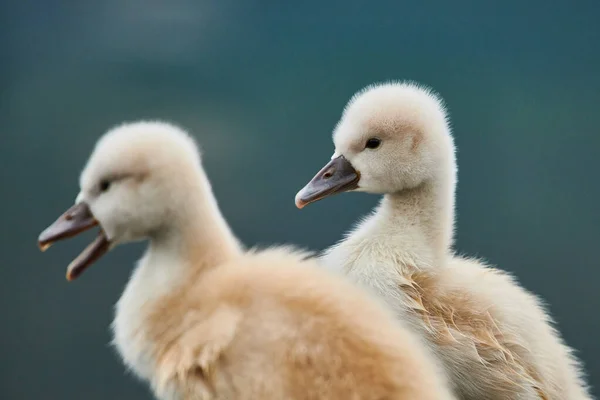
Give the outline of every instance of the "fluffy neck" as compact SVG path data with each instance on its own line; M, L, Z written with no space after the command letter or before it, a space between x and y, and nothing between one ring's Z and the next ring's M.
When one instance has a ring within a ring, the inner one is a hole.
M456 165L453 154L437 164L439 169L436 174L416 187L385 195L373 214L364 220L347 239L330 249L329 253L335 258L338 247L342 254L352 254L356 256L369 254L377 259L385 258L401 269L405 267L416 267L420 269L443 266L452 247L454 219L454 204L456 181Z
M122 311L126 314L139 312L141 306L151 306L168 294L180 290L186 283L196 281L201 274L226 262L240 255L242 251L241 246L221 214L207 179L200 170L199 173L182 179L185 196L174 196L173 212L170 218L168 226L159 229L151 235L149 245L133 274L119 302L117 315Z
M189 273L198 273L223 263L241 254L241 247L221 213L207 178L201 173L194 179L195 185L189 185L185 197L177 207L179 211L172 221L169 227L164 228L152 235L147 252L147 264L152 264L152 258L170 258L173 263L185 266Z
M452 175L429 180L414 188L384 196L373 217L378 222L373 225L378 227L379 234L395 236L400 236L406 239L398 241L399 250L413 260L420 260L425 264L440 265L451 250L453 240L454 220L454 193L455 189L454 166L452 166Z

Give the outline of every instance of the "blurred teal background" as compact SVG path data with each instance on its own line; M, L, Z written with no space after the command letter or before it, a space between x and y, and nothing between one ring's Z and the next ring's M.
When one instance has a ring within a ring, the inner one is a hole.
M117 122L157 117L178 123L190 130L203 146L205 164L226 217L247 245L290 242L316 250L328 246L376 203L377 197L361 194L340 195L298 211L294 206L294 194L327 161L333 150L330 134L348 98L368 83L392 79L413 79L436 88L449 104L458 149L459 170L457 248L462 252L483 257L518 276L522 283L547 301L568 343L578 350L594 386L600 386L600 315L598 244L600 237L599 133L600 115L600 2L593 0L552 2L544 0L490 2L455 0L354 2L350 1L257 2L188 0L19 1L0 0L0 148L1 182L0 355L0 399L151 399L147 388L128 375L108 343L113 309L142 246L122 247L103 259L75 283L65 282L65 266L84 247L90 236L62 243L43 255L36 249L37 234L75 200L79 173L98 136Z

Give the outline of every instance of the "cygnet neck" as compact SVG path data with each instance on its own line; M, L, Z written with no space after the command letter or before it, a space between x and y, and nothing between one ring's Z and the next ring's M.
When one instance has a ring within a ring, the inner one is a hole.
M453 242L454 218L455 166L451 165L449 176L442 176L425 181L416 187L385 195L377 209L375 218L379 219L379 224L387 235L401 234L403 238L411 238L410 241L403 240L401 244L407 247L403 253L409 255L411 259L420 260L432 266L441 266L451 250ZM415 254L416 250L428 254ZM414 243L415 239L423 243Z
M200 272L224 263L240 255L242 250L240 244L222 215L212 191L209 181L203 173L199 172L193 184L186 187L185 198L181 199L169 225L161 229L151 236L150 245L148 249L148 257L167 257L185 266L189 272Z

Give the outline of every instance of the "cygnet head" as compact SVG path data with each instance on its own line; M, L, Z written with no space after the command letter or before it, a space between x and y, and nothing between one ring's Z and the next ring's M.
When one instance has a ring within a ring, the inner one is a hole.
M296 204L298 208L332 195L346 191L359 191L380 194L398 193L418 186L425 182L450 174L455 175L454 148L446 113L442 100L429 89L412 83L387 83L370 86L354 95L346 106L333 134L335 150L331 160L296 196Z
M55 241L76 235L99 224L100 232L96 239L69 266L66 277L70 280L76 278L86 268L111 248L122 243L154 237L182 222L191 207L187 200L190 190L203 183L199 155L193 139L178 127L163 122L137 122L119 126L109 131L99 139L80 177L80 190L74 206L68 210L55 222L40 234L39 244L43 251Z

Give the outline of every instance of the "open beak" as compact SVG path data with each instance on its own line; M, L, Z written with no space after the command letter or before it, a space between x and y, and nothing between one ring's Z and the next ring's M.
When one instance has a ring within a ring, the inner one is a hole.
M91 228L99 224L85 202L79 202L69 209L39 235L38 242L41 251L44 251L51 246L54 242L74 236ZM110 249L110 243L102 229L101 230L95 240L76 258L70 263L67 269L66 279L70 281L76 278L88 267Z
M298 192L295 198L296 206L300 209L309 204L335 194L356 189L360 178L360 174L343 155L333 159L320 170L305 187Z

